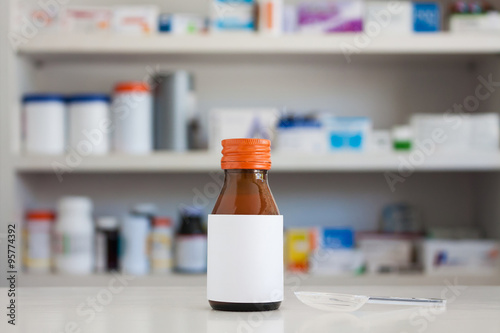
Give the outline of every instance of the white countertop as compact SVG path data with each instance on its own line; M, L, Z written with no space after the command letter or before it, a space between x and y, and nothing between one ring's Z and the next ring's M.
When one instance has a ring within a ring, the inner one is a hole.
M34 332L39 333L82 332L115 332L119 333L134 332L190 332L231 333L262 332L280 333L285 332L408 332L449 332L453 333L468 332L500 332L500 287L471 286L467 287L450 287L446 280L439 286L412 287L368 286L344 286L314 287L314 290L372 295L448 298L448 305L446 311L437 313L432 309L406 306L390 307L379 305L367 305L357 312L347 313L324 312L307 307L296 299L290 287L285 288L285 300L279 310L268 312L242 313L212 311L206 300L206 289L202 287L133 287L126 281L111 277L106 287L24 288L18 289L17 308L17 327L7 326L5 312L7 289L0 289L2 313L0 327L8 327L3 332ZM312 287L298 287L297 290L311 290Z
M300 286L329 286L333 285L350 286L429 286L442 285L444 280L453 280L455 277L447 275L443 276L437 275L425 275L421 273L407 274L366 274L357 276L341 275L327 276L329 275L315 275L295 273L285 273L285 288L296 285L296 278L300 279ZM18 285L24 287L98 287L106 285L113 274L94 274L90 275L74 276L55 274L40 275L30 274L23 274L19 276ZM186 286L190 287L197 286L206 286L207 282L206 274L182 274L174 273L163 275L153 275L139 276L130 281L129 286L142 287L142 286L159 287ZM457 277L460 284L480 286L485 286L500 285L500 274L487 276L471 275L465 275Z

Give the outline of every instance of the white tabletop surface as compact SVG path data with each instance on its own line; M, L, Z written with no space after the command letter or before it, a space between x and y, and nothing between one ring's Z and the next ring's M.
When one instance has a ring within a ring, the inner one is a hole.
M372 295L447 298L449 304L444 312L432 309L407 306L391 307L380 305L368 305L353 313L325 312L309 308L296 299L290 287L285 288L285 300L278 311L246 313L212 311L206 300L206 289L202 287L132 287L125 281L110 279L108 286L103 288L85 288L81 287L63 288L19 288L17 300L17 324L15 328L6 323L5 309L7 289L0 289L2 314L0 327L8 327L0 332L38 332L42 333L79 332L115 332L119 333L134 332L208 332L212 333L235 332L271 332L275 333L290 332L401 332L448 332L452 333L469 332L485 333L490 332L500 332L500 287L449 287L454 284L445 281L439 286L432 287L346 286L314 287L314 290ZM297 290L309 289L298 286Z

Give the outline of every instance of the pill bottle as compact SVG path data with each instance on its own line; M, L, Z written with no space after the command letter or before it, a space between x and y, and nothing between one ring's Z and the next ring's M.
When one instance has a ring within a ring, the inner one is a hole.
M114 131L113 134L113 140L114 150L119 153L136 154L148 154L152 152L153 148L153 103L149 85L144 82L122 82L117 84L114 90L112 106L112 115Z
M24 117L24 149L27 154L52 155L58 155L64 153L66 143L65 138L66 107L63 96L52 94L30 94L23 97Z
M73 196L69 197L63 197L58 204L58 215L55 226L55 238L54 242L55 266L57 272L65 274L91 274L94 267L94 257L93 253L94 241L94 225L92 217L92 201L86 197L80 197Z
M107 272L118 271L119 267L119 222L117 218L113 216L105 216L97 218L96 223L95 252L95 266L97 273L103 273Z
M25 230L26 234L24 257L26 271L31 274L36 273L49 273L51 269L52 252L51 248L52 240L51 238L55 215L54 212L50 211L35 210L27 212L26 217L26 226Z
M172 224L170 219L166 217L155 217L153 220L153 227L151 235L150 255L151 267L151 272L155 274L163 274L171 272L172 268L172 238L173 234L172 229Z
M139 204L134 207L129 215L124 218L121 230L121 240L123 243L123 252L121 266L122 273L133 275L145 275L149 273L150 268L148 255L149 251L148 247L152 221L156 209L154 205L150 204Z
M225 174L223 186L212 213L208 218L208 251L207 294L209 302L213 309L231 311L262 311L278 309L283 299L283 217L279 212L268 184L268 171L271 167L270 141L263 139L230 139L222 141L222 156L221 166Z
M71 96L68 100L69 128L69 146L82 156L93 155L103 155L109 153L110 147L110 141L109 137L111 128L111 124L109 106L109 96L100 94L84 94Z
M175 244L175 255L176 271L183 273L205 273L207 266L207 235L202 223L201 208L189 206L181 209L181 223L176 235Z

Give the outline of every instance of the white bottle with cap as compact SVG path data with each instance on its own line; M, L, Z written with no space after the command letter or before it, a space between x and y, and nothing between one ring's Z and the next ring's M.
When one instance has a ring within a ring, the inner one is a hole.
M30 94L23 97L24 110L25 140L25 152L29 154L61 155L64 154L65 144L65 117L66 109L63 96L51 94Z
M95 155L104 155L108 153L110 149L109 128L110 123L109 96L100 94L85 94L81 95L74 95L68 101L69 129L68 133L69 137L69 146L82 156Z
M121 266L123 273L133 275L145 275L149 273L150 269L148 254L148 242L151 230L151 221L156 211L156 207L152 204L139 204L133 208L131 214L125 217L123 221L121 230L123 243L123 254Z
M114 129L113 136L114 150L119 153L134 154L148 154L152 152L153 148L153 101L148 83L138 82L121 82L116 85L112 105L112 116Z
M57 272L65 274L92 274L94 262L93 255L94 228L92 217L92 201L86 197L64 197L59 201L58 208L58 216L55 227L55 244L54 248L55 256L55 267Z

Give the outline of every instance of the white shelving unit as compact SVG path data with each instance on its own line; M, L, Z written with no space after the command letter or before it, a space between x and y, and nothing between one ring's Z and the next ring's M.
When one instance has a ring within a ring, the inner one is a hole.
M389 54L393 55L406 54L468 54L475 55L500 53L500 36L494 34L488 35L460 35L445 33L427 34L407 36L378 36L365 48L359 46L356 41L359 34L351 33L328 36L310 36L304 35L276 37L268 37L247 35L167 36L169 35L136 36L100 35L96 36L84 35L79 36L69 35L41 35L19 48L18 52L23 55L31 56L50 55L96 55L100 54L117 55L129 54L138 55L165 54L343 54L346 49L346 44L358 48L362 54Z
M355 45L356 35L262 37L257 35L149 36L88 35L84 36L39 34L17 49L12 49L4 37L0 45L1 75L6 77L0 90L1 134L0 210L2 234L10 222L22 223L23 211L32 208L53 208L60 196L72 194L88 195L94 200L96 215L109 214L120 215L137 202L152 202L158 205L162 214L174 216L180 204L198 203L211 210L220 185L219 154L206 152L174 153L158 153L147 156L123 156L85 157L65 173L63 182L54 177L54 164L67 165L67 156L24 156L21 147L21 95L30 92L109 92L115 82L125 80L143 80L156 71L187 69L194 73L200 111L204 116L214 107L253 107L286 106L292 109L327 109L341 115L361 115L371 117L377 129L407 122L413 113L443 113L475 92L479 75L500 82L500 36L495 34L469 35L439 33L407 36L377 36L348 63L344 56L344 44ZM384 176L385 172L399 172L409 154L355 154L299 155L273 154L273 167L270 178L271 186L287 226L330 225L352 226L356 230L376 230L381 208L392 202L408 202L420 209L426 226L474 226L482 228L490 238L500 238L500 153L473 153L433 154L414 166L414 172L392 192ZM392 284L442 284L442 278L394 277L357 278L353 283ZM202 0L151 1L168 12L188 12L206 5ZM21 285L72 285L69 278L22 276ZM481 104L476 112L500 112L500 88ZM5 37L8 33L9 1L0 3L0 30ZM155 277L137 280L139 284L180 283L182 276L171 280ZM498 277L486 278L467 278L465 284L500 284ZM71 4L121 4L121 0L75 0ZM79 279L79 284L96 285L107 281L105 276ZM324 278L319 283L345 284L352 280ZM133 0L128 3L143 4L141 0ZM500 0L493 3L500 7Z
M283 154L275 153L272 159L272 172L374 172L397 171L403 166L411 166L416 171L441 171L446 172L459 171L500 171L500 153L485 153L441 154L437 153L427 157L422 161L415 159L418 163L411 163L414 159L410 153L385 153L381 154L357 153L334 153L326 155ZM220 169L220 155L213 153L202 152L198 153L159 153L139 157L123 155L97 156L84 157L79 165L73 167L67 162L70 157L66 156L23 156L15 159L15 169L21 173L49 173L53 172L62 166L67 166L75 173L157 172L205 172L216 171Z

